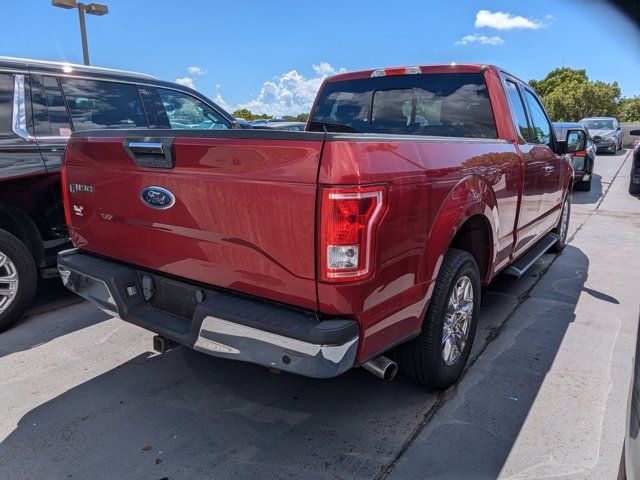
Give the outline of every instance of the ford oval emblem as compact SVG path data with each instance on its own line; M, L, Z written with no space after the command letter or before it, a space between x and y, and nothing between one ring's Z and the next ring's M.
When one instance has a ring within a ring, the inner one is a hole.
M157 186L150 186L141 190L140 197L144 204L151 208L163 210L171 208L175 203L175 197L172 192L164 188Z

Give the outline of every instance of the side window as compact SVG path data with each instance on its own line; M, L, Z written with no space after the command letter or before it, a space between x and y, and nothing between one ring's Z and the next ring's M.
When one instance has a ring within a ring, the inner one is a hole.
M548 121L543 109L539 102L531 92L525 89L525 96L527 104L528 105L532 123L533 131L533 136L532 143L546 144L550 144L551 140L551 126Z
M66 107L59 84L55 77L48 76L32 75L31 80L34 131L36 135L45 136L60 136L65 137L71 135L71 127Z
M210 107L196 98L188 94L178 91L161 88L156 88L172 129L226 129L230 128L230 123Z
M511 81L506 81L506 91L512 111L512 115L517 128L520 135L527 143L531 143L531 133L529 127L525 108L516 84Z
M0 138L10 138L15 136L12 129L12 118L14 87L14 74L2 73L0 75Z
M147 124L141 100L135 85L131 84L103 81L72 78L61 78L61 82L75 131L105 128L146 128Z

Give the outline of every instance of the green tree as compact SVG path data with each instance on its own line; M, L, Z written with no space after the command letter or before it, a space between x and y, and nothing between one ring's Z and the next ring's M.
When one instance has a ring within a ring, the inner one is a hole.
M616 81L610 84L602 81L590 82L585 70L575 70L568 68L557 68L549 73L544 79L539 81L533 80L529 82L542 98L543 103L553 121L576 121L582 118L592 116L615 116L618 112L618 105L621 95L621 91Z
M632 98L622 98L619 104L619 108L618 117L620 121L625 122L640 122L640 96L636 96Z
M543 80L530 80L529 83L542 98L560 86L571 83L575 84L588 83L589 80L584 69L578 70L574 70L570 68L556 68L550 72Z
M253 114L250 110L246 108L241 108L243 109L238 109L233 112L232 115L235 118L242 118L248 121L259 119L272 119L273 117L269 115L265 114Z
M302 113L296 116L290 115L284 115L282 118L283 120L295 122L307 122L309 115L308 113Z

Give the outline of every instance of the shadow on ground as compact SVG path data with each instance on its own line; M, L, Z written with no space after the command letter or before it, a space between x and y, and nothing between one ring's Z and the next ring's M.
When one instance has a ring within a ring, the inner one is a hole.
M419 438L401 458L389 478L497 478L501 472L524 424L546 376L554 361L569 326L575 319L575 308L582 292L611 303L618 303L617 299L603 292L583 288L588 276L589 259L578 249L569 245L552 265L543 278L526 297L527 301L520 306L501 334L501 349L490 347L479 359L468 376L459 385L455 396L441 408L434 420L427 425Z
M592 173L592 182L590 191L584 191L574 190L572 194L572 204L595 204L603 197L603 193L602 176L596 173Z
M59 279L46 279L39 282L38 289L33 302L26 314L12 327L4 332L0 333L0 357L32 348L73 332L91 326L109 317L96 310L90 315L68 315L58 316L47 314L85 301L82 298L74 294L64 287Z
M140 479L227 478L372 478L384 471L439 397L427 393L401 378L387 384L358 368L338 378L320 381L286 374L271 374L261 367L218 359L179 347L162 355L144 354L75 387L28 412L0 445L0 477L16 479L65 478L73 479L130 478ZM520 330L513 345L490 362L479 381L447 402L465 402L448 421L435 425L427 437L421 479L438 475L457 478L495 477L504 462L569 325L574 320L573 310L587 277L588 260L580 250L569 246L560 258L564 267L557 275L550 270L552 289L546 290L539 285L536 303L521 305L513 322L520 322L522 315L536 317L535 323L509 326ZM523 283L502 277L486 291L477 342L479 348L498 331L493 316L505 311L505 305L516 306L528 296ZM496 380L511 379L513 391L496 390Z

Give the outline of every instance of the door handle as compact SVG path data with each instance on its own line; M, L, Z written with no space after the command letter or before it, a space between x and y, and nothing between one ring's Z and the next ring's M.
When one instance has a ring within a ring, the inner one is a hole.
M173 137L139 137L137 138L126 138L123 142L123 148L135 164L141 167L156 168L174 168Z
M160 154L164 154L164 148L162 142L153 142L139 141L135 142L133 141L128 143L128 146L131 151L135 153Z
M555 167L553 166L548 165L542 168L545 173L551 173L555 171Z

